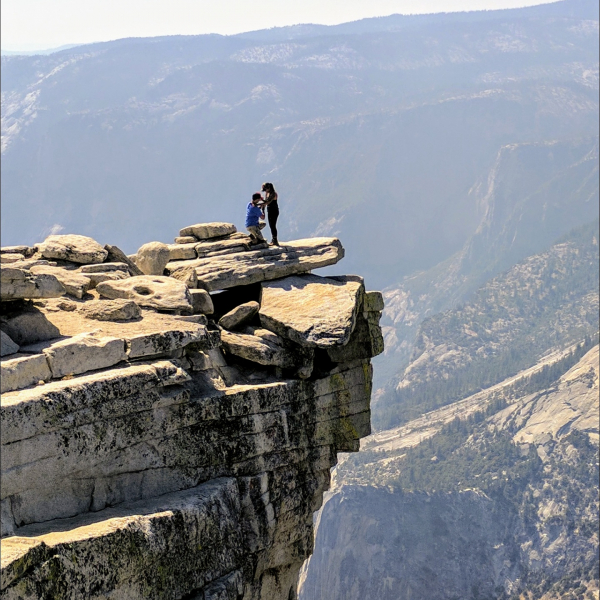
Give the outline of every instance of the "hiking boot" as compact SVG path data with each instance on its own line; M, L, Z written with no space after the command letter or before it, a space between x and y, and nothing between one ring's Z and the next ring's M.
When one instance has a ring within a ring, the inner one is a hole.
M279 246L279 242L278 242L277 238L273 238L269 244L271 246Z

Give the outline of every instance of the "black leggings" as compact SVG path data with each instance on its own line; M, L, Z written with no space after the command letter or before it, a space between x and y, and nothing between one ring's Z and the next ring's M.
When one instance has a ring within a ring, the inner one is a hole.
M277 200L267 206L267 214L269 227L272 235L273 239L277 240L278 236L277 233L277 221L279 214L279 210Z

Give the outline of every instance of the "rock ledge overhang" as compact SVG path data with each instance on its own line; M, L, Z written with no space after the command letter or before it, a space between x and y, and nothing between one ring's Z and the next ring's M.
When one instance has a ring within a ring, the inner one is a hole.
M379 321L383 304L380 292L367 292L361 277L318 277L311 271L340 261L345 251L336 238L317 238L286 243L280 247L252 246L249 238L225 222L184 227L174 244L146 243L134 257L84 236L53 236L34 247L2 248L2 490L2 598L59 598L102 598L114 594L130 598L230 598L286 600L294 593L300 567L312 550L312 514L320 507L338 451L357 451L360 438L370 434L371 358L384 350Z

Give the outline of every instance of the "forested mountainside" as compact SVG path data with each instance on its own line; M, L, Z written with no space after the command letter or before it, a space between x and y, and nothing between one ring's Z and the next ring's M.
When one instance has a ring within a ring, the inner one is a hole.
M49 231L75 231L116 244L131 253L146 239L159 239L182 222L224 220L242 224L244 206L250 193L264 180L275 181L281 200L281 239L317 234L341 236L347 242L347 270L364 274L372 286L386 286L418 271L430 269L462 249L491 214L473 187L492 171L502 147L554 143L557 156L567 146L565 168L584 157L583 140L598 129L598 8L594 0L580 0L522 9L424 17L388 17L334 27L298 27L233 36L189 36L123 40L68 49L48 56L2 57L2 243L40 242ZM554 238L589 219L573 210L564 226L551 208ZM553 181L551 170L535 159L526 164L538 188Z
M315 551L302 576L301 600L407 600L412 597L439 600L513 599L517 600L598 599L598 345L587 341L552 364L564 372L549 383L547 375L558 372L543 360L536 373L498 386L409 423L395 431L371 436L360 453L347 459L336 471L334 488L318 519Z
M428 318L421 324L411 360L399 379L391 380L386 394L381 396L374 406L374 424L379 430L392 427L415 418L428 411L461 399L482 389L487 388L533 365L544 355L554 350L563 348L598 331L598 269L599 241L598 219L588 225L575 229L544 252L529 257L486 283L474 293L470 301L459 307Z
M381 397L372 409L380 430L362 442L360 454L345 459L335 471L332 493L318 517L314 557L304 566L301 600L351 600L429 598L433 600L565 600L598 598L598 368L598 219L561 237L548 250L532 255L481 286L467 303L423 321L412 358L401 379L394 382L389 396Z

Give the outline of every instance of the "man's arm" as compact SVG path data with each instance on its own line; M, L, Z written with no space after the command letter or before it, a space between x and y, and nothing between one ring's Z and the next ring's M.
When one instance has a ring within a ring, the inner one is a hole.
M278 197L277 193L268 193L266 196L264 203L265 206L269 206L272 202L276 201Z

